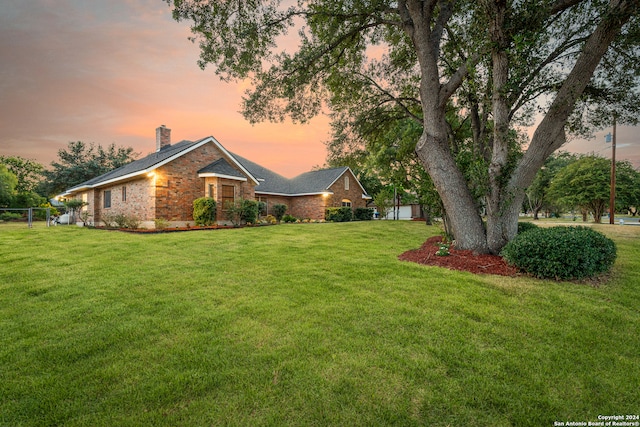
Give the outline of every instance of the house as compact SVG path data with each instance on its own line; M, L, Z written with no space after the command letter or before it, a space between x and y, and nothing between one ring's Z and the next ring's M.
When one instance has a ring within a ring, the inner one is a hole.
M252 161L228 151L213 137L209 136L196 141L182 141L171 145L170 130L163 125L156 129L156 151L148 156L68 189L61 197L81 199L87 203L86 209L96 225L101 225L103 216L122 214L136 218L144 227L153 228L156 219L163 219L173 226L181 226L192 222L193 200L205 196L214 198L217 203L217 219L224 219L223 209L226 203L242 199L258 200L266 203L267 214L271 213L274 204L285 204L288 208L286 212L298 218L324 219L326 208L331 207L349 206L353 208L364 207L370 198L349 167L345 167L307 172L292 179L286 178Z

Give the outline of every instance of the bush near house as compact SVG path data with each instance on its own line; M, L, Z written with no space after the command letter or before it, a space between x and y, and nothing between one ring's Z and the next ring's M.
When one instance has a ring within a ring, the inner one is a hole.
M349 207L331 207L326 209L325 216L326 221L337 222L347 222L353 220L353 210Z
M503 248L502 254L509 263L534 276L541 278L550 278L566 280L592 277L610 271L616 258L616 247L614 242L602 234L587 227L552 227L532 229L525 233L519 234Z
M273 216L274 216L277 222L281 221L287 209L287 206L283 204L274 204L272 207Z
M216 219L216 209L217 207L215 199L208 197L204 197L193 200L193 216L195 224L201 226L209 226L215 223Z
M240 217L242 222L254 224L258 217L260 206L258 201L252 200L241 200L241 210Z
M282 221L283 221L286 223L293 223L297 221L297 217L296 219L294 216L287 214L286 214L282 217Z
M354 211L353 216L354 220L360 221L363 220L373 220L374 210L370 208L356 208Z

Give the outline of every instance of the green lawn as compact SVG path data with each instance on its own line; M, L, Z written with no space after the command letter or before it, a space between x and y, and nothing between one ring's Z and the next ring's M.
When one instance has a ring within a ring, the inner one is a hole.
M596 226L617 241L619 255L610 281L598 287L529 279L474 275L397 261L399 253L416 247L440 230L415 222L374 221L357 223L280 225L270 227L144 235L66 227L28 229L24 224L0 224L0 426L285 426L415 426L553 426L555 421L597 421L597 416L640 413L640 226Z

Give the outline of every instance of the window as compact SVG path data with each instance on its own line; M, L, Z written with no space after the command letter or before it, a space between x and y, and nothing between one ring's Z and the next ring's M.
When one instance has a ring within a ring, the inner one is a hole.
M344 178L344 182L345 190L349 190L349 176L345 176Z
M110 208L111 206L111 191L109 190L105 190L103 196L103 207L106 208Z
M234 186L230 185L222 185L222 198L221 198L223 209L226 209L226 207L229 203L233 204L235 200L234 190Z
M214 184L209 184L208 187L208 197L213 198L214 198Z
M127 196L127 190L126 186L123 186L122 189L122 201L125 202L126 202Z
M352 205L352 204L351 200L347 199L342 199L342 207L351 207Z
M84 203L84 205L81 210L83 211L87 211L88 207L88 195L87 193L83 193L82 196L82 200Z

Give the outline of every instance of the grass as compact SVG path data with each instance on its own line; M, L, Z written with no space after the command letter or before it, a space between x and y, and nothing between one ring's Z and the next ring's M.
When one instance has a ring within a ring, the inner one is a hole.
M282 225L270 227L144 235L65 227L27 229L25 225L0 224L0 426L189 426L374 425L549 426L556 421L596 421L599 414L637 414L640 407L640 334L640 227L594 226L616 240L619 255L609 282L598 287L521 278L480 276L397 261L397 254L416 247L440 230L413 222L376 221L359 223Z

